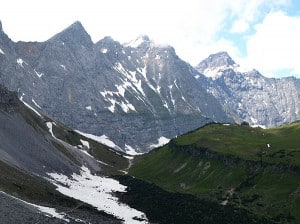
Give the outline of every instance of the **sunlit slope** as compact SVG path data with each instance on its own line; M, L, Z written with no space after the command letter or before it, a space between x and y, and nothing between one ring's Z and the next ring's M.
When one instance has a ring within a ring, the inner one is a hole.
M251 128L245 125L233 125L211 124L172 140L169 144L138 159L130 170L130 174L136 177L156 184L170 191L190 193L223 204L230 204L247 209L255 213L272 219L281 223L298 223L300 219L300 131L300 122L272 129Z

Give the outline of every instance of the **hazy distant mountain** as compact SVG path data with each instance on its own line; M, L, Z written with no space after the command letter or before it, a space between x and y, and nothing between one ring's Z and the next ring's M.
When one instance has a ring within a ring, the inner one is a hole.
M258 125L267 127L271 127L286 123L289 123L300 119L300 80L292 77L278 79L274 78L267 78L262 75L256 70L246 71L236 64L226 52L222 52L211 55L200 63L196 68L200 73L204 74L209 78L205 78L196 76L201 84L213 95L217 98L229 116L234 118L236 122L246 121L253 125Z

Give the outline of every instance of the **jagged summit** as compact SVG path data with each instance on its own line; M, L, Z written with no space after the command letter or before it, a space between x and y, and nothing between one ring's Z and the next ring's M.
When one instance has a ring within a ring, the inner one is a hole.
M102 45L104 44L109 45L117 43L119 43L119 42L115 40L110 36L106 36L100 40L95 44L98 45Z
M141 46L142 44L149 43L151 42L150 38L146 35L141 35L139 36L135 39L129 42L124 44L124 46L129 47L136 48Z
M58 40L63 42L72 43L78 43L82 45L87 47L92 45L93 43L90 36L85 29L81 23L82 22L77 21L75 22L65 29L51 38L50 40L54 41Z
M247 68L243 68L233 60L227 52L223 51L224 52L220 52L213 54L209 55L207 58L202 61L195 67L197 71L207 76L207 77L211 77L214 79L222 75L225 70L231 69L237 72L245 72L250 70Z
M199 63L196 67L199 71L203 72L205 69L212 68L224 67L228 67L236 65L235 61L231 58L227 52L220 52L210 55L205 59Z

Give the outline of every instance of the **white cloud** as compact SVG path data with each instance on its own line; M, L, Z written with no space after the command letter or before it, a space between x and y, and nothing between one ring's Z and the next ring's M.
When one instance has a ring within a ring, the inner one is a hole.
M238 1L234 1L234 3L232 6L232 16L234 20L232 24L231 29L230 31L234 33L242 33L248 31L251 26L252 25L261 20L265 15L265 13L279 8L288 6L290 4L290 0L279 0L275 1L271 0L253 0L249 1L245 0L236 0Z
M255 27L255 33L251 36L249 38L247 42L247 51L248 55L246 59L252 66L260 70L265 75L271 76L276 75L285 75L283 74L278 74L278 71L289 70L296 75L300 75L300 70L299 57L300 47L299 43L300 37L300 17L292 17L288 16L282 12L270 12L262 22Z
M244 20L238 20L234 22L231 28L230 32L235 33L241 33L246 32L249 28L249 23Z

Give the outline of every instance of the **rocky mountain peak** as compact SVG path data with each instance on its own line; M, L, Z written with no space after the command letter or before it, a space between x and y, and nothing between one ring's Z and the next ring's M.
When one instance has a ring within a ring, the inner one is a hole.
M235 61L231 58L227 52L217 52L219 53L212 54L202 61L196 66L197 69L202 72L206 69L211 68L230 67L236 65Z
M208 77L216 78L220 76L224 70L230 69L234 69L235 70L239 69L239 65L235 63L235 61L231 58L227 52L217 52L219 53L212 54L198 64L195 68L201 73L207 76Z
M129 47L136 48L141 46L142 45L149 44L151 42L150 38L146 35L141 35L139 36L135 39L129 42L124 44L124 46Z
M85 29L81 23L82 22L77 21L50 39L50 41L61 41L67 43L75 44L79 44L87 47L93 45L93 43L90 36Z

